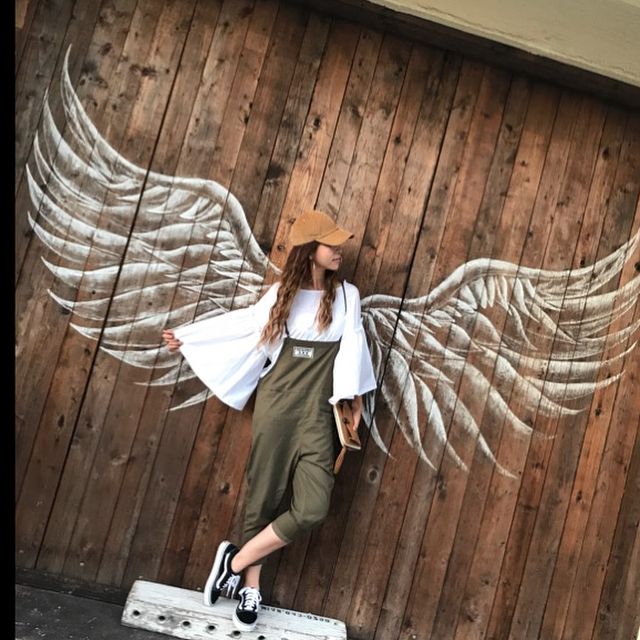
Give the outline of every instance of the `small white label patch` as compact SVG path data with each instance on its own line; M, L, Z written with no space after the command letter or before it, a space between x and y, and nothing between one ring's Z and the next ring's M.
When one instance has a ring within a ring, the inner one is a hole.
M309 347L293 346L293 357L300 358L308 358L310 359L314 357L314 347Z

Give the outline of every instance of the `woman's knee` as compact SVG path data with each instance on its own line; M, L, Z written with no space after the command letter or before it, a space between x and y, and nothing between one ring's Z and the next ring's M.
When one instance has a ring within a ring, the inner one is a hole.
M306 506L306 508L295 514L298 524L301 530L307 530L315 527L322 523L327 517L329 510L330 499L327 496L327 498Z

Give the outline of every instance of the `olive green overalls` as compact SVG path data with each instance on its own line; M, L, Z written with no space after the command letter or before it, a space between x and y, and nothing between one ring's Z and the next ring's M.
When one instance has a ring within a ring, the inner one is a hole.
M328 512L334 481L333 467L339 446L332 406L328 401L333 392L333 364L341 341L310 341L291 338L285 322L286 336L279 356L273 367L258 383L252 423L252 446L247 469L247 492L245 500L245 517L242 545L271 523L278 537L288 543L324 520ZM291 480L292 497L289 509L277 516L278 508ZM342 287L346 311L346 296L343 283Z

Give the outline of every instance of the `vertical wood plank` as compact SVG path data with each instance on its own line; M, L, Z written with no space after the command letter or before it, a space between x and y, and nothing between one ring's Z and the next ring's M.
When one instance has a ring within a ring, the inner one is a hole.
M385 592L390 593L385 587L385 582L390 579L393 564L398 560L395 540L399 538L402 522L407 515L407 502L409 498L411 481L417 464L424 464L417 459L400 430L396 428L393 432L389 450L392 459L385 464L371 525L360 564L356 588L352 601L352 614L350 618L350 624L361 632L375 628L376 620L379 610L377 603L382 599ZM391 233L389 247L391 251L385 252L386 270L400 275L403 263L402 255L408 253L405 247L403 252L402 242L396 233ZM402 592L410 581L410 576L396 565L395 575L391 579L395 588ZM408 220L394 228L412 237L412 250L415 251L415 239L420 229L410 228ZM467 141L475 134L472 124ZM479 101L487 97L482 90ZM390 264L390 256L395 257L395 264ZM422 220L414 218L417 224L421 224Z
M180 426L181 416L177 412L163 432L158 448L155 468L161 470L162 475L152 474L145 491L141 491L134 510L130 504L132 491L125 486L121 490L109 537L104 551L98 576L100 580L122 580L125 571L144 572L155 577L161 561L159 554L152 558L151 564L141 564L149 561L149 554L137 554L141 562L136 566L128 547L134 544L145 550L151 547L163 548L171 526L171 521L179 499L188 461L194 445L192 439L186 439ZM240 55L229 52L231 58L238 57L238 63L223 111L228 114L226 118L222 116L217 141L224 135L227 123L231 123L236 136L227 135L228 148L223 156L232 165L237 157L233 150L238 147L245 131L246 123L243 117L241 128L234 125L237 121L236 110L244 111L254 94L258 76L277 10L277 3L272 0L260 0L250 13L244 6L240 15L248 18L243 42L238 36ZM209 172L217 182L220 178L223 185L228 184L222 163L214 159L210 164ZM142 523L145 519L154 521L153 532ZM133 468L132 483L140 472ZM219 403L215 401L215 414L220 412ZM155 406L151 404L148 411L155 415ZM167 128L167 136L173 136L175 132ZM151 421L158 422L162 416L158 415ZM254 46L262 47L264 50L253 51ZM127 534L123 543L123 530ZM223 20L229 16L220 15ZM178 100L181 94L174 94Z
M297 148L296 160L293 167L275 238L275 245L278 250L288 245L289 226L299 214L301 208L315 205L347 85L351 66L360 34L359 27L346 23L342 25L333 23L331 27L326 49L319 67L318 76L302 133ZM295 597L301 570L307 551L309 539L309 534L283 549L271 593L273 601L290 608Z
M484 185L495 175L499 177L502 158L499 141L504 145L507 138L499 136L504 116L505 102L511 79L507 74L495 73L485 70L472 116L453 198L451 212L448 216L441 245L441 252L436 262L437 283L442 280L461 263L479 256L475 253L483 246L483 235L475 226L482 218ZM445 483L447 487L448 520L455 523L467 483L468 472L458 467L458 463L448 456L443 456L444 450L434 437L434 431L430 428L423 437L424 448L429 454L436 471L436 483ZM475 447L474 439L470 438L465 442L463 433L458 434L453 424L445 424L449 441L464 463L469 463ZM443 600L448 589L455 590L457 564L450 560L448 576L439 599ZM447 627L452 624L451 610L439 607L438 618L440 624ZM453 336L446 328L438 339L446 348ZM460 373L446 371L456 389L461 383ZM434 393L439 402L447 403L446 396L438 396L440 383L436 382ZM502 207L496 206L489 216L499 216ZM460 558L458 571L464 571L464 560ZM510 109L518 110L518 99ZM454 559L457 554L454 546Z
M408 295L419 295L427 291L434 273L435 259L438 245L442 242L446 217L453 208L453 196L459 175L459 168L463 155L478 91L482 78L482 69L471 64L465 64L459 77L457 90L443 143L442 153L439 158L433 186L430 192L423 226L420 232L420 251L412 257L418 267L409 283ZM392 474L397 475L397 463L385 462L380 468ZM381 434L383 438L390 438L386 433L387 425L382 423ZM402 443L395 439L393 444L403 454ZM428 237L430 247L423 246ZM385 281L379 275L378 282ZM376 467L370 466L372 472ZM431 227L427 232L426 227ZM393 426L393 420L389 426Z
M47 294L47 288L53 285L54 278L41 262L38 249L34 244L26 262L33 282L37 282L38 296L21 282L16 298L19 310L17 335L26 337L25 344L18 346L20 365L16 378L16 400L18 423L27 425L27 429L18 431L18 501L16 515L17 535L21 542L19 552L26 566L32 566L40 543L68 452L70 441L74 434L85 385L95 357L95 348L89 348L85 339L76 335L62 319L69 315L66 309L61 309ZM98 408L84 404L90 418L84 423L90 438L96 425L100 425L110 398L99 395ZM113 128L112 119L121 122L118 110L126 101L124 90L120 99L111 103L104 118L105 129ZM124 13L118 27L125 25L123 39L113 41L125 45L127 31L133 15ZM108 70L116 63L110 49L104 52L102 62ZM104 80L94 85L85 79L90 88L90 105L93 94L104 90ZM115 86L124 81L122 67L112 80ZM65 285L61 295L73 298L73 290ZM100 29L97 42L112 37ZM74 478L73 482L82 496L84 485ZM68 525L69 514L65 511L62 517ZM59 265L60 257L55 256L52 261ZM48 358L42 359L43 350L49 353ZM59 375L53 376L57 367L61 367ZM44 359L46 367L38 366ZM34 395L31 385L39 392ZM33 501L34 492L40 497ZM89 65L98 76L95 66ZM98 415L91 415L92 408ZM112 130L111 135L118 137Z
M573 95L561 94L556 111L551 101L549 117L555 114L548 144L542 139L538 152L543 154L544 160L536 188L534 205L528 222L522 230L522 219L517 227L518 233L524 231L526 237L518 263L534 268L543 267L544 253L551 231L549 220L549 208L557 202L563 177L566 171L570 148L576 137L573 126L579 115L579 100ZM487 629L488 637L497 638L508 633L517 592L516 584L521 574L526 550L526 538L524 533L532 515L532 510L521 496L526 475L539 470L538 466L530 465L521 475L520 487L515 487L515 493L510 495L504 509L514 511L510 517L511 525L504 543L504 554ZM515 437L507 446L505 460L511 463L511 468L523 467L531 442L518 442ZM534 426L532 412L521 406L512 390L506 397L510 407L527 425ZM530 170L534 176L539 165L539 160ZM532 130L533 144L536 145L536 132ZM524 182L531 177L525 172Z
M33 232L27 218L27 211L38 221L40 213L32 204L26 181L22 179L17 187L16 204L16 232L24 237L16 243L16 264L19 276L16 293L16 357L22 365L16 368L16 496L20 493L29 456L33 447L36 432L56 366L57 352L53 349L56 344L59 350L65 332L68 313L48 297L47 290L53 285L54 279L41 261L42 246L37 242L31 243ZM91 18L89 24L75 23L73 29L69 26L69 37L63 43L59 58L64 55L70 40L74 40L73 51L77 54L69 71L73 83L82 88L81 95L87 96L88 112L96 120L105 109L96 109L101 94L108 85L103 77L110 77L130 25L135 0L122 0L120 11L114 16L106 9L100 12L97 22L90 3L85 3L79 15ZM62 107L58 89L62 62L60 58L54 67L45 72L44 67L32 71L46 85L23 97L38 102L38 120L42 107L43 94L49 83L49 73L57 79L50 93L51 112L55 121L60 122ZM74 354L79 368L91 366L94 349L82 349ZM49 42L40 55L37 44L29 44L26 56L49 55ZM20 103L21 97L16 97L16 112L29 119ZM33 21L32 32L38 33L38 19L48 20L46 15ZM61 261L58 255L46 256L56 266ZM17 121L17 129L33 139L34 132L27 133ZM65 411L60 411L55 420L65 420ZM60 287L64 293L73 296L71 288ZM100 61L100 69L104 76L97 72L96 60ZM78 29L83 29L83 36L76 38ZM17 148L16 163L21 162ZM47 358L42 358L43 351L49 354ZM43 328L40 334L33 328ZM32 46L37 53L30 52Z
M606 437L607 429L603 427L607 418L600 414L595 418L590 410L583 418L588 418L579 464L575 478L553 578L549 591L541 632L561 636L576 569L578 557L574 550L580 547L593 497L594 483ZM625 134L626 114L612 110L608 114L584 221L582 235L586 239L578 247L578 257L576 261L582 266L597 259L597 245L593 240L601 237L603 228L616 222L612 213L614 199L612 194L619 189L615 184L621 180L616 175L616 168ZM595 391L594 399L604 392L606 398L611 392L612 388Z
M433 194L432 189L435 171L440 154L458 78L461 60L448 56L445 60L437 88L427 87L423 101L423 108L413 141L410 159L405 173L402 195L398 200L398 208L410 210L423 207ZM420 537L426 517L424 507L428 504L427 497L431 489L431 471L425 464L404 453L403 465L415 469L415 477L421 478L419 483L414 482L408 500L402 527L398 540L386 590L380 613L380 619L375 631L375 638L397 637L416 565L419 561L420 546L408 541ZM428 216L422 221L406 295L412 297L424 294L428 288L424 281L437 255L431 246L435 235L425 231L430 223ZM404 634L411 623L404 623L401 628ZM364 269L371 259L362 261ZM421 189L415 188L422 180Z
M15 17L14 32L15 36L14 45L15 73L17 77L19 71L23 52L31 26L38 4L38 0L17 0L15 4Z
M535 430L555 437L552 439L535 439L530 442L527 464L540 468L540 478L527 484L527 491L536 491L536 498L529 505L534 507L536 518L530 534L529 548L512 623L512 634L538 634L551 577L577 462L577 456L584 433L584 420L578 415L573 420L562 419L562 427L558 416L542 416L539 411L535 417ZM585 187L592 179L604 123L604 108L600 105L585 99L576 124L577 136L571 152L568 168L553 215L552 232L546 249L545 268L560 269L570 263L575 267L574 260L583 224L588 193ZM574 247L567 254L566 246Z
M471 575L467 584L467 592L458 624L458 633L462 638L466 632L471 637L481 637L486 632L485 625L495 591L499 566L496 561L501 555L504 540L509 530L493 531L490 523L499 521L501 517L512 517L513 501L513 491L490 494L498 502L488 501L485 508L485 516L488 526L479 537L474 554L474 563L477 567L477 576ZM614 147L611 154L611 162L601 163L596 172L599 176L598 186L591 195L583 223L582 228L588 244L590 235L593 231L599 236L601 222L597 224L595 229L588 230L598 218L592 215L603 205L611 186L612 171L609 165L617 163L617 154ZM614 124L611 128L606 144L615 144L616 135L620 135L620 128ZM507 433L503 433L503 439L499 445L507 447ZM495 511L496 507L502 509L508 504L511 511ZM460 635L460 626L464 631ZM605 148L604 141L601 149ZM599 184L602 179L603 185Z
M362 125L368 99L383 40L382 34L369 30L363 29L360 35L343 101L318 198L318 206L337 218L340 208L340 203L344 194L351 166L353 162L359 135Z
M636 571L640 563L640 537L637 524L640 520L640 440L638 436L640 429L640 422L636 427L636 439L627 477L623 502L607 570L592 640L604 637L609 637L621 640L627 637L633 637L635 630L640 628L640 613L637 608L637 603L640 599L640 572Z
M255 205L251 210L247 203L258 199L275 136L282 113L307 22L306 12L300 8L281 5L274 30L248 118L247 129L243 138L231 181L230 191L243 203L249 224L255 224ZM195 532L194 524L198 519L217 452L226 413L222 404L217 402L208 402L200 428L196 436L168 537L159 571L158 578L162 583L176 584L182 582ZM222 413L222 423L217 419L208 419L211 407Z
M381 638L402 633L408 637L414 634L413 617L406 618L402 625L404 609L402 603L409 597L419 552L421 547L412 545L409 541L422 538L429 510L430 497L433 493L433 484L425 476L430 471L419 467L414 473L408 502L391 579L379 626L375 636ZM474 253L482 250L480 243L486 238L485 243L496 236L482 229L482 220L489 215L499 216L502 208L500 200L504 200L508 178L515 156L513 146L517 145L529 89L524 85L515 90L507 103L495 152L492 159L484 195L478 214L472 245L480 245L470 250ZM480 106L476 107L481 111L486 119L494 109L490 105ZM437 450L426 439L425 449L430 453ZM437 463L440 454L432 454L431 459ZM491 136L491 126L482 134ZM439 477L443 475L441 462Z
M200 420L217 432L222 418L227 415L214 399L210 410L200 417L201 408L195 407L166 416L160 413L155 421L164 417L166 421L162 430L157 433L158 442L153 466L142 496L136 506L125 540L129 548L119 549L119 527L112 525L108 548L113 563L102 560L99 575L130 583L139 576L156 578L172 522ZM212 18L209 24L213 31L213 37L207 32L205 40L210 46L201 59L203 64L194 70L203 81L198 85L193 102L194 106L187 124L175 170L178 175L216 179L211 169L211 149L215 144L223 127L223 116L238 69L248 33L253 28L259 33L270 21L277 6L270 2L259 3L267 12L256 10L257 3L239 4L235 2L224 2L216 12L215 25ZM127 492L123 491L120 496L117 513L124 523L129 513ZM170 111L181 110L182 96L175 92L171 97ZM164 148L170 149L175 131L167 128L163 133L168 138ZM156 410L153 402L148 409L153 417ZM182 82L195 82L186 78ZM190 417L196 418L184 423Z
M297 157L298 149L317 78L320 63L327 44L331 22L329 18L311 12L305 35L289 90L283 114L266 171L265 178L257 203L257 210L254 234L262 246L274 247L269 260L276 262L276 255L281 263L284 258L285 246L280 242L276 242L276 235L280 218L272 213L282 211L293 167ZM270 283L274 274L267 274L267 279Z
M533 208L537 189L541 178L543 163L556 105L555 94L540 87L532 87L527 116L522 128L501 216L496 226L494 245L490 255L518 263L527 229L526 222ZM412 590L409 596L403 624L403 637L428 633L435 614L435 605L430 604L439 595L444 573L442 558L436 545L442 545L442 538L436 538L426 530L418 558ZM420 485L427 485L427 470L418 469L412 492L412 510L429 510L430 493L424 496ZM437 485L429 519L429 525L443 517L437 513L449 499L450 491L446 478L436 478ZM509 469L517 468L501 451L496 458ZM511 119L505 118L504 127L511 126L516 134L518 128ZM508 483L513 481L494 472L494 476ZM423 594L432 594L427 596L428 609L424 611ZM505 133L507 141L510 136Z
M84 59L91 42L95 26L99 24L104 14L101 0L90 0L79 2L68 0L54 0L39 3L30 28L31 32L23 52L22 71L16 76L15 123L16 138L15 145L15 178L16 210L19 214L30 206L28 190L25 181L25 165L32 156L32 144L36 130L41 121L45 96L54 78L59 78L63 60L68 47L73 45L74 57L70 73L74 82L82 72ZM25 215L17 215L15 227L15 283L20 279L33 235ZM52 96L52 110L54 118L62 114L62 106L57 97ZM125 4L130 0L120 0Z
M62 566L68 575L86 579L95 579L96 564L99 560L112 513L107 505L113 506L126 464L135 430L128 425L122 415L138 416L146 394L131 394L131 384L138 380L139 372L127 367L121 367L121 362L98 351L93 375L98 370L102 374L89 383L89 389L96 392L101 415L97 447L91 433L95 424L84 412L74 416L73 427L76 420L87 426L89 450L96 455L87 457L82 438L76 439L76 463L87 472L81 492L72 491L64 495L80 501L74 513L77 519L71 524L61 501L55 506L62 511L58 521L70 537L63 539L62 544L68 544L66 557ZM181 8L174 3L163 7L138 6L133 18L133 28L124 49L125 53L120 98L122 103L112 102L113 119L109 128L119 130L117 148L134 163L148 166L177 63L188 23L183 22L181 30L173 27ZM65 470L70 485L79 478L73 473L79 467L71 463ZM66 337L70 345L82 344L84 339L73 332ZM141 30L143 21L148 29L146 38L139 38L137 29ZM58 445L57 455L66 454L67 441ZM145 63L128 63L127 54ZM64 397L62 390L55 390L51 398ZM89 402L84 405L83 410L96 410ZM111 220L102 222L107 226L120 224ZM172 38L165 38L170 29L176 35ZM154 123L154 129L149 131L148 122ZM79 380L78 385L87 385L86 380ZM59 553L54 562L62 563ZM126 96L130 90L133 94L129 101ZM53 384L64 384L58 378Z
M401 194L402 186L406 184L405 173L418 121L423 96L426 90L433 82L433 76L438 77L443 57L423 48L416 48L411 51L397 105L394 109L395 117L390 127L381 167L374 193L373 202L370 207L370 219L385 220L390 224L395 217L394 210ZM309 558L307 564L312 564L314 569L302 574L314 577L313 587L301 587L294 603L295 608L304 610L312 605L311 598L319 607L326 596L325 592L338 549L334 544L334 557L328 557L326 552L317 552ZM323 590L319 584L324 573L326 586ZM354 228L358 224L355 220L348 228ZM407 210L411 210L410 203L405 200ZM369 164L374 156L368 153ZM352 536L354 532L344 532ZM329 540L326 545L331 549Z
M582 542L573 548L580 553L574 584L570 594L562 638L574 635L590 637L595 625L605 570L613 540L636 434L633 428L635 416L640 415L640 394L632 392L636 387L638 358L629 354L624 358L625 372L618 383L595 391L591 400L592 424L606 433L606 441L600 457L600 464L593 482L593 497ZM640 217L633 218L639 202L640 182L636 155L629 152L640 143L640 128L636 118L625 133L616 181L611 199L611 206L606 218L598 251L598 257L605 257L619 246L619 238L629 237L640 229ZM633 257L629 258L620 275L612 280L602 291L614 290L627 282L637 271ZM610 332L623 327L629 319L638 319L638 309L636 304L635 315L631 309L625 319L612 324ZM608 377L621 369L620 365L605 369L601 377ZM620 348L604 351L603 358L620 352Z
M243 427L234 420L236 416L231 416L231 424L225 431L215 463L215 469L209 485L196 531L185 575L186 584L201 585L205 579L214 555L216 546L225 536L229 528L235 505L235 499L225 499L230 488L227 478L233 476L236 480L233 493L239 491L243 476L236 476L238 467L243 471L249 450L248 433L250 416L246 415ZM297 126L301 132L315 81L320 57L324 49L329 23L323 20L310 20L304 38L301 50L302 61L297 65L277 137L271 162L294 162L295 146L292 153L290 134ZM263 209L261 199L254 228L262 230L261 221L272 216L272 209ZM236 448L231 454L227 454L227 432L237 448L238 438L242 443L242 449ZM263 196L269 188L268 182L263 188ZM240 435L240 428L244 428L245 436Z

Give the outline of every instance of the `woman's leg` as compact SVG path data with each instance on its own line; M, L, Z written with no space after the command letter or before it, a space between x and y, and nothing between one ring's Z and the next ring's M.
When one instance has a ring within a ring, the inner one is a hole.
M239 573L245 569L245 586L251 586L259 589L259 578L261 565L249 566L278 549L288 544L276 534L271 524L270 524L245 543L234 557L231 564L231 568L234 572Z
M260 574L262 565L254 565L246 568L244 576L244 586L252 587L256 589L260 590Z

